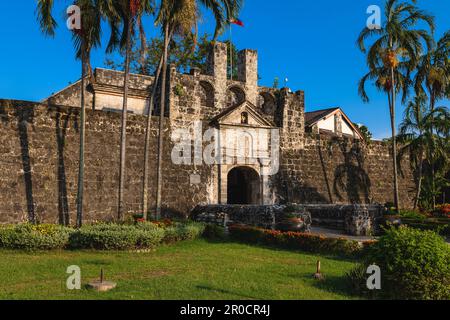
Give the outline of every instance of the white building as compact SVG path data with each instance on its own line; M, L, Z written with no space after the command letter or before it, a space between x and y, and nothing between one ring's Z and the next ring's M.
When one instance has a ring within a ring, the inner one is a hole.
M354 138L359 140L364 138L359 130L352 122L342 110L340 107L333 108L320 110L305 113L305 126L307 131L315 133L326 133L335 135L340 136L345 136Z

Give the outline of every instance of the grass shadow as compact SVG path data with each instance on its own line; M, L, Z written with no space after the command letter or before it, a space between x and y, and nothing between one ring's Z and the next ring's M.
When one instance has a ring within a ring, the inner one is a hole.
M214 288L210 286L202 285L197 285L196 288L202 290L212 291L218 293L232 295L242 297L243 299L252 300L261 300L260 298L252 296L244 295L231 291L219 288Z
M105 260L101 259L96 260L92 259L93 260L86 260L82 262L89 265L101 266L105 266L112 265L112 262L110 261Z
M307 254L313 256L320 256L320 257L338 261L349 262L356 262L360 261L360 257L356 256L349 256L336 254L319 252L315 252L297 249L293 249L285 248L263 244L255 243L247 243L232 239L228 238L229 239L221 239L223 240L215 239L205 239L208 243L213 244L236 244L249 246L264 249L266 249L279 252Z
M350 284L346 280L345 276L340 277L334 276L327 276L325 272L324 276L326 277L322 280L315 280L312 284L312 286L325 291L337 294L348 296L355 299L363 299L363 297L359 296L352 292ZM312 274L311 277L312 279Z

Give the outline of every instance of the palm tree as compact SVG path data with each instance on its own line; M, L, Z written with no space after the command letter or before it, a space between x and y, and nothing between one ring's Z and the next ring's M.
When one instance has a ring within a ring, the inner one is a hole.
M85 99L86 77L89 77L89 81L92 83L94 79L90 62L90 54L92 49L98 47L101 42L101 21L103 17L103 13L109 11L111 7L111 0L77 0L73 3L80 8L82 13L81 18L81 30L73 33L73 40L76 51L76 58L81 61L81 81L80 104L80 140L79 163L78 188L77 197L77 212L76 223L77 227L81 227L83 214L84 169L85 130ZM37 0L37 16L42 32L47 35L54 36L57 23L52 14L54 4L54 0Z
M403 146L399 151L399 159L402 159L404 155L408 152L410 156L411 165L418 171L418 181L416 195L414 202L414 209L416 209L420 198L420 194L422 187L423 169L425 157L426 157L425 152L427 148L430 137L428 129L429 127L429 117L427 114L427 108L424 95L415 96L414 100L410 101L405 111L404 119L400 126L398 140Z
M165 110L166 108L166 83L169 43L170 45L171 37L176 28L179 34L189 32L196 20L197 10L195 0L179 0L171 1L167 0L165 1L161 1L161 7L156 21L163 28L164 44L162 58L161 96L160 98L159 123L158 154L157 177L156 213L156 220L160 219L161 216L162 182L163 146L164 148L163 139Z
M445 177L449 167L450 145L450 114L447 107L442 106L440 107L435 107L430 116L430 130L432 139L429 144L429 166L431 169L431 173L429 176L429 184L426 188L430 196L429 203L431 208L434 210L436 205L436 198L440 193L441 188L449 183Z
M114 10L110 12L108 18L111 28L111 37L107 49L108 53L114 51L116 48L125 49L125 55L123 107L122 111L121 128L120 157L119 182L118 203L118 219L123 221L125 172L126 152L126 134L129 84L130 72L130 62L132 37L138 27L141 39L145 39L145 36L142 21L143 14L152 12L152 8L149 0L122 0L114 2ZM123 25L123 30L120 36L119 32L120 23ZM145 41L141 41L141 45L145 47Z
M450 115L448 111L444 106L432 109L426 102L427 98L425 94L421 94L408 103L405 113L404 119L400 126L400 130L398 140L403 146L399 151L399 159L403 158L405 154L409 153L411 163L418 172L418 185L414 205L416 209L421 195L424 165L428 161L429 167L433 159L443 159L445 163L448 156L448 139L450 128Z
M159 80L159 73L162 73L161 78L160 114L159 125L158 150L157 179L156 206L156 219L159 219L161 215L163 151L164 145L163 140L164 122L164 118L166 107L166 84L168 53L170 43L175 33L181 36L191 33L194 27L196 36L198 16L198 7L202 5L213 12L216 23L214 38L216 40L221 31L228 25L231 19L236 18L242 4L242 0L162 0L156 20L157 24L161 26L164 38L164 48L161 59L154 82L154 88L150 102L150 107L146 138L145 157L143 203L144 214L147 213L148 202L147 197L148 161L150 125L153 106L154 96L156 92L155 88Z
M375 79L381 82L377 85L378 89L383 82L383 91L388 91L388 100L390 115L392 135L392 146L394 185L394 194L395 208L399 209L398 179L397 170L397 150L395 118L396 100L396 96L400 87L396 81L399 77L400 72L399 67L403 68L405 72L401 76L405 78L403 85L403 99L405 99L408 93L409 81L410 74L417 65L420 56L423 50L423 40L429 49L432 45L432 39L426 30L420 29L411 29L420 22L425 22L430 28L433 33L434 29L434 18L420 10L416 6L397 0L386 0L384 16L384 24L378 29L371 29L367 28L363 29L358 38L357 43L359 48L363 53L367 53L367 63L370 72L360 82L360 93L364 101L368 102L368 97L364 89L365 82L369 79ZM368 50L366 50L365 41L375 36L375 39Z
M437 101L446 97L449 97L450 77L450 62L449 58L450 52L450 31L447 31L439 41L438 41L436 46L426 54L421 57L419 64L417 68L417 73L414 80L415 84L415 90L417 94L422 94L428 92L430 101L430 108L433 112Z
M450 65L449 61L450 47L450 31L447 31L439 41L438 40L437 46L421 57L415 78L415 88L416 94L429 94L429 104L432 112L435 108L435 103L439 100L450 96L449 92L450 86ZM431 158L431 165L432 171L431 173L432 189L434 189L434 162ZM433 202L433 210L435 207L435 199ZM434 131L432 127L430 131Z
M142 199L144 220L148 218L148 183L149 161L150 151L151 129L151 125L152 117L154 106L154 101L157 91L158 86L157 85L159 81L163 62L161 58L155 73L154 83L153 85L149 103L149 109L146 128L146 132L144 152L144 163L143 186Z

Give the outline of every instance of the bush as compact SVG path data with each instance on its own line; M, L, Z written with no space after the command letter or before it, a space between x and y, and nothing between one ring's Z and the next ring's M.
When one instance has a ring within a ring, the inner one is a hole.
M153 224L159 227L165 228L166 227L174 226L175 223L171 220L167 218L164 218L166 219L156 221L156 220L150 222Z
M423 220L427 219L427 217L426 215L416 211L410 210L401 210L400 213L400 217L403 219L407 218L405 219Z
M136 226L128 225L106 224L100 224L83 227L72 234L70 240L70 247L74 249L87 249L110 250L125 250L145 248L153 248L160 244L164 236L164 229L160 228L148 223L140 223Z
M346 256L354 256L362 254L365 247L371 245L373 242L364 243L362 247L357 241L353 241L341 238L326 238L322 236L296 232L286 232L267 230L248 226L238 225L229 227L230 237L241 242L259 244L289 249L298 250L314 253L319 253L334 254Z
M20 224L16 225L11 225L0 227L0 247L10 249L37 250L42 250L63 249L68 245L70 234L74 231L71 229L56 225L44 224L40 225L24 224Z
M168 243L185 240L192 240L201 236L204 231L204 225L199 223L181 223L173 224L172 222L170 227L162 227L168 223L157 224L146 222L141 222L134 224L111 224L103 223L92 225L87 225L77 230L56 225L43 224L39 225L24 224L16 225L8 225L0 226L0 248L38 250L45 250L69 248L74 249L121 250L142 249L148 249L153 248L159 245L163 242Z
M358 265L346 273L345 277L350 288L351 292L361 296L363 295L374 299L376 291L367 289L367 280L368 276L367 272L367 268L365 264L358 264Z
M409 227L425 231L426 230L430 230L442 235L446 236L450 236L450 220L446 218L429 218L425 220L419 219L402 218L402 222Z
M435 211L434 214L441 217L445 217L450 218L450 204L442 204L437 206Z
M224 227L214 224L210 224L206 225L202 236L207 239L212 240L221 240L225 239L225 231Z
M181 235L181 240L193 240L199 238L203 234L205 227L205 225L201 223L189 222L191 223L183 224L178 226L180 235Z
M382 275L382 289L379 294L384 298L403 299L450 299L450 248L440 236L431 231L420 231L403 226L397 229L393 228L386 230L386 234L379 239L379 241L369 248L364 265L375 264L380 267Z
M205 226L200 223L191 222L184 224L178 223L168 227L164 228L164 235L163 242L168 244L169 243L173 243L178 241L187 240L193 240L200 237L204 230Z

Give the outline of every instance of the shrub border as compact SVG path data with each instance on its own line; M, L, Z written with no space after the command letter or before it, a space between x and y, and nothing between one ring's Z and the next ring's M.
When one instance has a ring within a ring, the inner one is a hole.
M363 255L367 249L377 241L373 240L359 242L355 240L350 240L343 238L332 238L308 233L294 232L285 232L265 229L244 225L231 225L229 229L230 238L245 243L263 245L280 248L294 250L298 250L313 253L317 253L338 255L348 257L359 257Z

